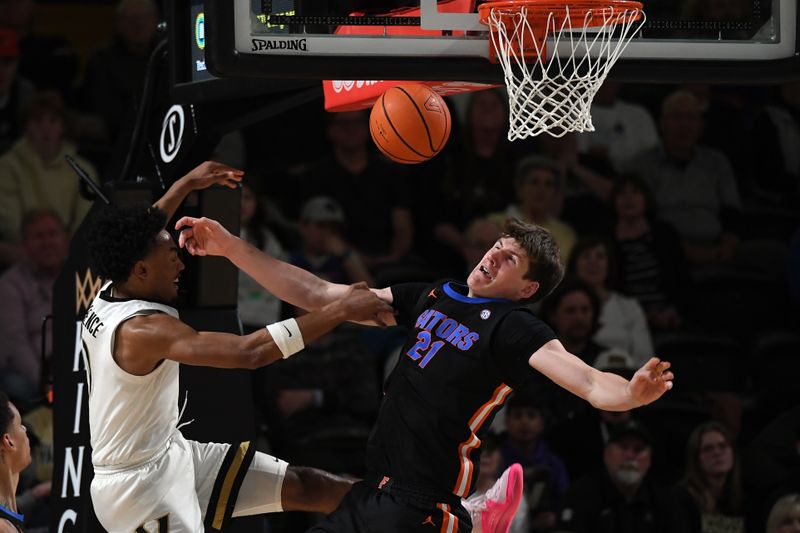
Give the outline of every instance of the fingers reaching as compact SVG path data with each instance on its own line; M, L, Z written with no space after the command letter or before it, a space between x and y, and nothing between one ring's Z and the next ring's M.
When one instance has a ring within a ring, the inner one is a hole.
M669 390L673 388L674 373L668 370L670 368L671 364L665 361L658 364L657 369L654 376L654 380L665 385L667 390Z
M651 357L645 364L642 368L649 371L653 371L657 369L656 368L660 363L661 362L659 358L655 357Z
M182 248L186 247L187 241L193 238L193 229L189 228L190 229L185 229L180 232L178 236L178 247Z
M175 230L180 230L185 227L192 227L196 225L199 220L198 218L188 216L184 216L177 221L175 225Z
M222 184L229 188L234 189L238 187L243 178L244 172L234 169L227 169L222 171L223 179Z

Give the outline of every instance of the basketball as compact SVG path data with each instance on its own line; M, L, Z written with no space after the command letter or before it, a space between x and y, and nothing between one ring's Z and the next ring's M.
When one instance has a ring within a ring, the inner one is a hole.
M396 162L406 164L414 164L426 161L435 156L446 145L451 129L451 119L449 110L442 97L427 85L416 83L403 83L385 91L373 106L370 117L370 131L373 140L384 155Z

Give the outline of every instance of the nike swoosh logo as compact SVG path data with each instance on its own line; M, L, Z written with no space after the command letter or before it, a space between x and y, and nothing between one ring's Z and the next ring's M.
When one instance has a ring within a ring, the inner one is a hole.
M292 337L292 333L291 332L285 324L284 323L284 328L285 328L287 332L289 337Z

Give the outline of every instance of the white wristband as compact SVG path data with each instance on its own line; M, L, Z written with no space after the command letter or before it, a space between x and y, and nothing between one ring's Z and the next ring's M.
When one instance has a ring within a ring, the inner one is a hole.
M291 318L283 321L267 325L266 327L280 351L285 359L300 351L305 347L301 332L295 318Z

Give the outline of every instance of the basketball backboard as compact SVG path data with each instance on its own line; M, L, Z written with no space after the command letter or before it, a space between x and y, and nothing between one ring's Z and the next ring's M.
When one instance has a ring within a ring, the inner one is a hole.
M474 0L251 0L205 0L204 9L205 66L217 76L280 79L383 80L453 80L487 83L503 83L503 71L489 60L489 32L479 20ZM769 83L800 76L797 35L798 10L796 0L652 0L643 2L647 20L610 74L621 81L712 82Z
M298 77L293 80L257 79L245 84L233 79L222 79L209 73L206 67L205 13L203 0L167 0L165 4L165 16L169 33L168 46L169 69L171 96L178 102L192 102L238 98L299 88L312 84L309 80L302 81Z

